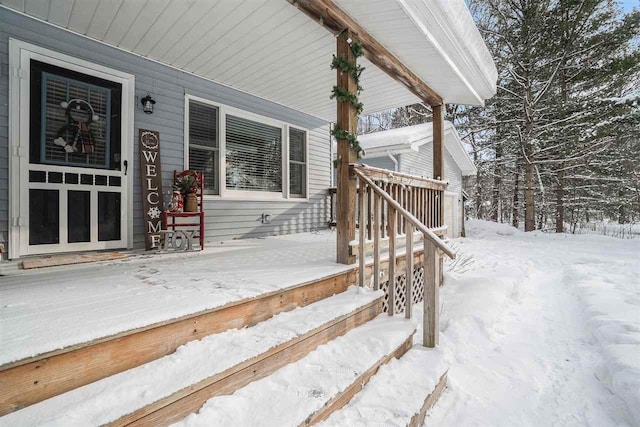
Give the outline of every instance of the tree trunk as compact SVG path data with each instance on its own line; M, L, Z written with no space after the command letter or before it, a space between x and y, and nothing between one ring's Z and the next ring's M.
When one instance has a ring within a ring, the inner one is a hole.
M482 195L481 176L480 167L478 167L478 152L475 140L475 135L472 131L471 136L471 142L473 149L473 157L474 163L477 167L476 179L475 186L475 197L476 219L483 219L482 202Z
M526 161L525 168L525 231L531 231L535 230L535 211L534 188L534 167L533 163Z
M512 224L515 228L519 228L519 170L516 166L515 175L514 190L513 195L512 218Z
M623 195L624 195L622 190L619 190L618 194L619 198L619 202L620 204L618 210L618 222L619 224L623 224L627 223L627 218L626 211L623 200Z
M497 140L495 150L495 156L494 181L493 185L492 206L491 219L495 222L499 222L501 218L500 213L500 189L502 178L502 167L501 165L503 150L501 143Z
M564 231L564 171L560 170L557 177L558 179L556 191L556 214L555 223L556 233L563 233Z

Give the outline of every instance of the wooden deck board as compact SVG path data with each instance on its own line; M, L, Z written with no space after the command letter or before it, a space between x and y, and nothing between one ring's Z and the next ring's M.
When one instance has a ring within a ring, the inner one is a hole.
M171 353L178 347L187 342L229 329L254 325L279 313L310 304L345 290L350 285L355 284L355 272L351 270L307 283L261 295L257 297L234 302L221 307L104 338L6 365L0 368L0 416L65 392L148 362Z
M206 401L215 396L228 395L252 382L267 376L284 366L302 358L319 346L328 342L371 320L381 313L383 300L379 299L349 314L338 318L296 339L273 348L268 352L249 360L222 373L183 390L118 420L108 425L115 426L133 425L140 426L164 426L177 422L189 414L198 410Z
M427 396L423 405L419 413L415 414L412 418L408 426L409 427L419 427L423 425L425 418L427 414L435 405L439 399L443 392L446 387L447 382L447 378L448 370L440 378L434 389L434 391Z
M103 261L116 260L128 258L127 254L120 252L100 252L96 253L88 253L50 256L27 259L22 261L22 268L26 270L31 269L51 267L69 265L86 263Z
M395 358L399 358L407 352L412 347L413 341L413 334L391 353L382 358L366 371L355 379L349 387L336 396L321 409L308 417L303 426L313 425L328 418L334 412L346 405L369 381L376 373L380 367Z

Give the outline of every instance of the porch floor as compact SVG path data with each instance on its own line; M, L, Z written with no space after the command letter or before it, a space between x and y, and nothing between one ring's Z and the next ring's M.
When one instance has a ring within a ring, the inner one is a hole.
M135 256L126 260L39 270L0 278L0 365L157 323L162 322L318 279L354 268L335 263L335 232L323 231L265 238L228 241L212 245L203 252L183 254L166 254Z

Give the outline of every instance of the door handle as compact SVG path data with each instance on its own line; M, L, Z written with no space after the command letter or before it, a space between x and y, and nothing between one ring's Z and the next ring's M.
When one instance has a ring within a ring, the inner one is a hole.
M124 173L125 177L127 175L128 165L128 161L126 160L123 161L124 167Z

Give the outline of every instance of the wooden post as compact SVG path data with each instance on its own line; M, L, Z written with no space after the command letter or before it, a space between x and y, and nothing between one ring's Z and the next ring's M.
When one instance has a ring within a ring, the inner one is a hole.
M444 126L444 105L432 106L433 132L433 179L444 180L444 145L445 141ZM444 212L443 191L437 191L436 196L439 202L433 207L437 209L436 216L436 220L434 226L439 226L444 225Z
M433 134L433 178L440 180L444 179L444 109L442 104L437 106L432 106Z
M423 345L427 347L434 347L438 344L439 328L439 286L437 277L438 263L438 256L436 246L424 235L424 280L423 319Z
M412 292L413 278L413 226L409 220L405 218L405 243L406 249L405 254L406 276L405 303L405 317L409 320L412 316L412 304L413 296Z
M396 224L397 213L395 207L389 205L389 245L388 276L389 280L388 291L389 298L388 299L389 309L388 314L393 317L395 310L395 293L396 249L396 238L397 222Z
M355 264L355 257L350 253L349 242L355 239L356 205L356 180L348 165L357 161L357 156L355 150L351 148L347 140L338 140L337 155L338 164L337 177L336 212L337 244L337 262L344 264ZM336 125L339 129L355 134L357 129L357 112L354 106L348 102L337 101L337 118ZM345 30L337 38L337 56L342 57L351 62L356 60L352 52L348 41L356 40L350 30ZM357 93L357 85L350 73L345 73L337 69L337 85L353 93ZM363 225L361 231L365 231Z
M358 198L359 222L358 232L359 238L359 252L358 256L359 268L359 286L365 286L366 276L366 236L367 228L366 224L367 220L367 184L363 181L359 179Z
M373 248L374 262L374 266L373 270L374 280L373 286L374 290L378 290L380 287L380 238L382 226L381 217L381 197L378 193L374 193L374 203L373 207L374 211L374 217L373 224L374 228L373 233L374 244Z

